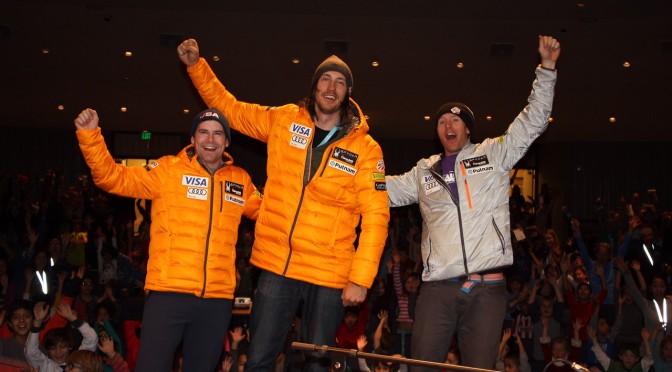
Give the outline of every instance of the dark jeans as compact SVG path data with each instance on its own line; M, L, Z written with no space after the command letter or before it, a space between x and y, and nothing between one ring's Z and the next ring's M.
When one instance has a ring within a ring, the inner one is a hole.
M183 371L212 371L216 368L224 343L224 339L231 316L232 300L228 299L205 299L188 294L152 291L147 296L144 309L138 360L134 372L168 372L172 370L173 356L181 340L183 341Z
M435 362L444 362L454 333L457 333L462 366L493 369L497 357L502 328L507 306L505 282L476 284L468 294L461 291L463 281L456 282L445 280L424 282L418 300L412 340L412 358ZM416 367L412 371L436 371L433 369L424 369Z
M321 346L325 345L334 346L336 330L342 321L344 310L341 298L342 290L320 286L274 274L267 271L262 271L255 296L250 323L250 344L247 363L245 370L249 372L260 371L268 372L274 369L276 358L282 351L293 319L301 303L303 303L300 342ZM317 355L309 355L304 370L309 371L329 371L330 362L329 358L321 358Z

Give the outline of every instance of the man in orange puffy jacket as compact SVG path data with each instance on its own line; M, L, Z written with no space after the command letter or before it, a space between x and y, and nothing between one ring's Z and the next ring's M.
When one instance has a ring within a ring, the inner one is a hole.
M334 345L336 332L344 313L344 307L361 303L375 278L388 230L389 214L382 149L368 133L369 127L361 110L351 98L353 78L349 68L339 57L331 56L319 65L313 77L309 97L300 103L271 107L241 102L226 90L200 55L196 41L190 38L177 47L178 56L187 66L192 81L209 107L217 107L227 116L233 129L266 143L268 152L265 196L255 228L255 239L250 262L262 270L254 300L250 324L251 342L246 371L272 371L277 356L281 351L294 316L302 303L301 341L318 345ZM305 369L324 371L329 369L328 360L311 355ZM361 220L361 232L357 238L356 230Z
M148 293L145 302L139 353L135 372L170 371L175 348L183 341L183 368L187 371L211 371L215 369L231 316L232 302L235 285L235 246L238 228L242 215L255 219L261 202L261 197L245 170L232 165L233 159L224 151L231 141L228 120L216 109L205 110L195 117L191 131L191 143L176 156L165 156L142 167L127 167L116 163L107 149L98 124L99 120L96 111L86 108L75 120L76 132L80 147L97 186L108 192L122 196L152 200L151 232L145 289Z

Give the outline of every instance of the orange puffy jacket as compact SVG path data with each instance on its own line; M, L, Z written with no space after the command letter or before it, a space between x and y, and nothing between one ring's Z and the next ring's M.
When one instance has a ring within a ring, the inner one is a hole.
M295 279L330 288L344 288L348 282L369 288L375 277L388 232L389 208L385 181L382 149L368 134L368 126L359 107L351 100L359 115L360 122L341 138L328 145L315 174L310 177L312 142L315 126L307 110L293 104L277 107L267 107L237 101L221 84L203 58L188 70L194 84L209 107L216 107L224 113L234 130L267 143L267 180L264 192L264 198L256 225L251 263L260 268ZM356 250L354 244L361 219L361 229Z
M95 184L105 191L122 196L152 200L149 257L145 289L166 292L189 293L199 297L232 299L236 283L235 272L235 247L241 214L255 220L262 198L245 170L232 165L233 160L228 154L223 153L227 164L212 174L199 163L193 145L186 146L177 156L165 156L142 167L127 167L116 163L108 151L99 128L92 130L77 130L76 134L84 157L91 170Z

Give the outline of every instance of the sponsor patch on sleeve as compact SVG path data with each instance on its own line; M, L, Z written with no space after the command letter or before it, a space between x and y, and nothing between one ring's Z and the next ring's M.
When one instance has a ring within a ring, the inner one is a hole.
M150 162L144 166L145 170L148 171L152 171L150 170L158 166L160 164L156 161L152 161Z
M375 190L380 191L385 191L387 190L386 186L386 182L375 182Z
M372 179L375 181L385 180L385 174L383 173L372 173Z
M382 159L380 159L377 164L376 170L383 172L385 171L385 167L384 160Z
M236 183L231 181L226 181L225 184L225 192L229 194L233 194L237 196L243 196L244 190L244 186L241 184Z

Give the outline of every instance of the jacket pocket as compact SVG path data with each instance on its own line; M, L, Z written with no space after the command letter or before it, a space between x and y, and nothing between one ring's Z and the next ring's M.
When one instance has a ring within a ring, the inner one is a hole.
M493 228L495 232L500 243L501 251L502 255L506 254L505 253L505 248L506 246L504 237L501 231L498 227L495 221L494 217L493 216L492 221Z

